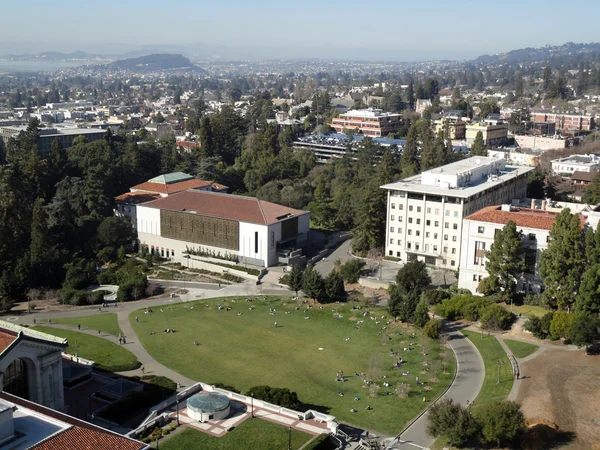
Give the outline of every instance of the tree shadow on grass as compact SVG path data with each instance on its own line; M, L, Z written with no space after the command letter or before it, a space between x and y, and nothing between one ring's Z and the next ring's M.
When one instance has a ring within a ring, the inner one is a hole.
M520 448L524 450L545 450L558 448L573 442L577 436L574 432L561 430L545 424L538 424L527 429L523 434L520 440Z
M309 403L301 403L300 409L299 410L301 411L314 410L324 414L329 414L331 409L329 406L311 404Z

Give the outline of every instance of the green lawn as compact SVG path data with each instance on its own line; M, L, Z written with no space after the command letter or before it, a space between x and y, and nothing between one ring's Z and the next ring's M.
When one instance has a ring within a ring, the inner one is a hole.
M132 353L125 348L101 338L77 332L46 326L37 326L33 329L53 335L68 338L69 346L66 353L75 354L75 347L77 344L77 352L80 357L94 361L99 369L110 371L126 371L135 369L139 367L140 363Z
M263 450L282 449L288 449L288 428L260 419L248 419L238 426L234 430L219 438L210 436L202 432L189 428L174 436L160 442L160 448L164 450L220 450L243 449ZM312 438L312 435L292 429L291 436L292 449L298 449Z
M505 339L504 341L511 351L516 358L524 358L530 355L536 351L539 347L536 345L515 340Z
M119 337L118 336L123 333L118 325L117 314L113 313L101 314L89 316L72 318L67 318L53 319L53 323L62 324L66 324L75 326L80 325L84 329L99 330L104 333Z
M351 311L352 304L336 304L302 311L307 306L291 300L263 299L247 303L244 298L228 298L173 305L146 315L142 310L132 312L130 319L140 341L154 358L176 371L192 379L209 383L221 382L235 387L243 392L256 385L290 388L308 408L314 408L335 415L341 420L384 433L393 434L399 431L427 405L422 402L423 395L430 399L437 397L451 381L455 366L452 350L445 349L447 375L442 375L439 343L423 337L418 330L415 338L409 337L411 331L399 323L386 326L387 314L382 308L370 309L376 320L360 316L364 309ZM425 392L414 383L417 375L422 382L432 377L434 370L440 381L431 384L432 391ZM413 388L403 400L393 393L398 382L408 383ZM379 387L370 399L370 387L363 387L363 376L354 376L355 372L364 373ZM389 355L391 347L407 361L401 369L393 369L392 365L398 359ZM410 342L423 345L429 350L427 356L420 354L420 346L411 351L402 351ZM335 382L337 371L343 371L347 382ZM230 306L232 310L218 310L217 305ZM342 319L335 319L332 309L343 315ZM162 332L169 327L178 331L173 334ZM269 314L269 308L276 308L275 317ZM409 375L403 376L402 371L409 371ZM257 307L250 312L249 305ZM134 320L138 315L139 323Z
M514 378L510 361L506 353L494 336L483 335L483 338L480 333L468 331L461 331L464 335L468 337L477 348L483 358L485 366L485 376L482 388L475 401L475 407L491 402L505 399L512 387ZM498 385L498 366L500 369L500 382ZM500 366L496 363L499 361L504 363Z
M517 315L521 314L522 316L527 317L541 317L550 311L540 306L523 305L519 306L513 305L512 312ZM511 309L510 303L509 305L505 305L505 308L510 311Z

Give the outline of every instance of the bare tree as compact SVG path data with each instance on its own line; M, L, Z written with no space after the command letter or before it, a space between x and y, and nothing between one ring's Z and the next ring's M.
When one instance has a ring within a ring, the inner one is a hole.
M402 382L398 382L395 388L395 391L399 398L405 398L408 396L408 392L411 390L411 386L409 384Z

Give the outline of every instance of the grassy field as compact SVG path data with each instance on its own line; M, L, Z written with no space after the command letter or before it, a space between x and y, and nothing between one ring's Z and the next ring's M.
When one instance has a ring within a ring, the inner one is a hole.
M536 351L539 347L536 345L515 340L505 339L504 341L511 351L515 357L520 358L524 358L530 355Z
M494 336L483 335L483 338L478 332L465 331L461 331L476 346L482 357L485 365L485 376L482 388L475 401L475 407L491 402L505 399L512 388L514 378L510 361L506 353ZM498 368L500 367L500 382L498 385ZM504 363L500 366L496 363L499 361Z
M525 317L541 317L550 311L540 306L523 305L519 306L513 305L512 310L514 314L518 315L520 314ZM505 308L510 311L511 309L510 303L509 305L505 305Z
M75 354L75 344L77 344L77 352L80 357L96 362L98 368L107 371L126 371L135 369L139 367L140 363L132 353L125 348L101 338L77 332L46 326L37 326L33 329L53 335L68 338L69 346L66 353Z
M99 330L104 333L113 335L118 337L122 332L118 325L117 316L114 312L107 314L99 314L95 316L90 316L71 318L64 318L54 319L52 323L72 325L74 326L81 325L82 328L95 330Z
M160 442L160 448L164 450L219 450L242 449L265 450L288 448L288 428L261 419L248 419L238 426L234 430L219 438L210 436L194 429L188 429L166 440ZM291 449L298 449L313 437L308 434L292 429L291 436Z
M409 337L413 329L401 324L386 324L388 317L383 309L370 309L374 319L360 315L366 310L352 310L353 304L336 304L304 310L308 306L288 299L256 299L250 304L240 297L173 305L146 315L142 310L132 312L130 319L140 341L153 357L165 365L192 379L210 383L221 382L235 387L243 392L256 385L290 388L307 407L330 413L345 421L387 434L396 433L425 407L423 395L432 400L448 386L454 372L455 362L450 349L441 349L438 343L422 336L419 330L414 338ZM394 392L398 382L408 383L412 389L406 398L399 398ZM440 381L430 383L431 391L424 391L424 386L416 386L416 375L422 382L434 377L434 373ZM400 370L392 367L400 355L406 361ZM335 382L337 371L343 371L347 382ZM372 379L374 387L365 386L364 378ZM442 374L442 358L446 361L446 374ZM166 328L175 328L177 333L163 333ZM413 351L403 351L414 342ZM269 314L270 308L276 309L275 316ZM399 356L389 355L392 348ZM424 348L428 350L426 356L420 353Z

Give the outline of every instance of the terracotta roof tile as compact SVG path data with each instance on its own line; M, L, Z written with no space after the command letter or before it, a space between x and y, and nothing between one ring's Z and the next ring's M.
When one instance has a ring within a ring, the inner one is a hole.
M17 338L18 337L16 333L11 332L3 330L0 330L0 353L1 353L9 347Z
M192 179L174 183L166 184L149 182L145 182L130 188L132 190L166 194L172 194L190 189L197 189L203 187L210 186L212 182L196 179Z
M140 192L128 192L115 197L115 201L121 201L121 202L137 204L146 202L154 200L161 198L161 195L156 193Z
M502 211L500 206L491 206L482 209L466 217L465 219L482 222L488 222L506 225L509 221L513 221L517 227L523 227L547 230L551 230L555 220L559 213L539 210L533 210L529 208L515 208L510 211ZM582 227L585 223L585 217L580 216Z
M280 205L248 197L204 191L189 190L144 204L145 207L177 211L195 212L196 214L264 225L276 223L279 221L278 217L289 215L297 216L307 213L307 211L298 210Z
M30 450L100 450L104 449L109 450L139 450L145 448L146 445L138 441L112 433L82 428L77 426L73 426L69 428L51 436L45 440L31 447Z

